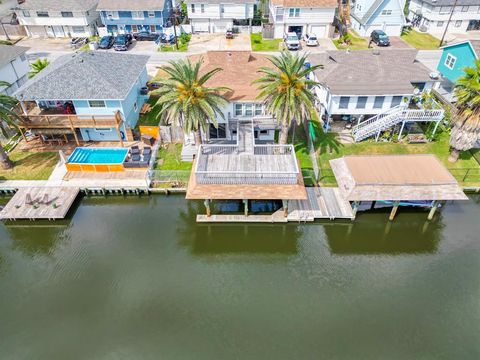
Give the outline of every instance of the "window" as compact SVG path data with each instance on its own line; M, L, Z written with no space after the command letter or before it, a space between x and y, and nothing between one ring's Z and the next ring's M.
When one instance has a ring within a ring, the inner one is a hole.
M246 104L245 105L245 116L252 116L253 114L253 105L252 103L248 103Z
M339 108L342 109L347 109L348 107L350 98L348 97L340 97L340 101Z
M203 4L201 4L201 13L204 13L205 11L205 5Z
M23 10L22 13L24 17L30 17L30 13L29 10Z
M89 100L88 103L90 108L106 108L105 101L101 100Z
M453 69L457 59L456 57L450 54L448 54L444 63L445 66L450 69Z
M132 11L131 13L132 19L144 19L144 15L143 11Z
M462 20L457 20L455 23L455 27L461 27L462 23Z
M444 21L438 21L437 23L437 27L443 27L444 23Z
M284 9L282 8L276 8L276 21L280 22L283 21L284 17Z
M439 13L442 14L449 14L451 11L451 7L449 6L442 6L441 8L440 6L440 10Z
M49 15L47 11L38 11L36 12L38 17L49 17Z
M262 104L255 104L255 115L257 116L261 116L263 113L263 108Z
M391 107L394 107L400 105L402 101L403 97L401 96L393 96L392 99L391 103Z
M374 102L374 108L378 109L383 107L384 99L386 99L382 96L376 96Z
M72 32L75 33L84 33L84 27L82 26L72 26Z
M213 125L215 124L209 124L209 134L211 139L219 139L226 138L226 124L219 123L217 128Z
M107 18L110 19L119 19L119 15L118 11L107 11L106 14Z
M366 104L368 97L364 96L360 96L359 98L358 96L356 107L358 109L365 109L366 105Z
M155 18L155 12L153 11L148 11L148 17L151 18Z
M392 10L384 10L380 13L383 15L390 15L392 14Z
M191 12L194 13L195 13L195 4L191 4Z
M138 109L138 107L137 102L136 103L135 101L133 106L135 113Z
M26 54L22 54L20 57L20 60L23 62L27 61L27 59L25 55Z
M220 4L220 13L223 14L224 14L225 10L224 5L222 4Z
M289 17L299 17L300 15L300 8L290 8L289 11Z
M69 17L69 18L73 17L73 12L63 12L62 10L61 15L63 17Z
M235 116L242 116L243 114L243 108L242 104L238 103L236 103L235 106Z
M461 11L464 12L468 12L469 8L469 6L462 6Z

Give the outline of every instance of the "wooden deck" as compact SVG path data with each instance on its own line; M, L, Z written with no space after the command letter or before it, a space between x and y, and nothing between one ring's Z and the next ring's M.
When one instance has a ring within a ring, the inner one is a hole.
M196 221L200 223L285 223L289 221L284 215L283 210L279 210L271 215L249 215L247 216L239 214L235 214L227 215L229 214L212 215L209 217L206 215L197 215Z
M19 189L3 209L0 213L0 219L7 220L19 220L23 219L34 220L46 219L50 220L57 219L63 219L75 200L80 190L78 187L26 187ZM27 204L30 198L34 204Z

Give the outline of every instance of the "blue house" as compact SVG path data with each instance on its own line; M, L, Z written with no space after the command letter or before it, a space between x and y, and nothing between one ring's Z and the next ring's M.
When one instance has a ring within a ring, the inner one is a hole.
M455 83L464 73L464 68L474 66L475 62L480 56L480 40L465 41L451 44L442 47L442 55L436 70L441 74L444 79L448 79L451 83Z
M78 144L82 141L133 141L132 131L138 120L140 110L147 98L146 91L147 74L146 67L148 56L92 51L62 56L16 91L13 95L20 101L24 114L24 120L20 127L44 138L60 136L67 140L75 140Z
M406 23L405 14L404 16L403 10L405 6L405 0L358 0L352 4L350 15L351 27L361 36L369 37L373 30L383 30L388 36L400 36L403 28Z
M100 0L96 10L100 12L100 16L102 23L107 27L107 32L111 34L126 33L134 33L144 31L155 33L160 33L167 23L172 11L172 0L140 0L130 1L104 0Z

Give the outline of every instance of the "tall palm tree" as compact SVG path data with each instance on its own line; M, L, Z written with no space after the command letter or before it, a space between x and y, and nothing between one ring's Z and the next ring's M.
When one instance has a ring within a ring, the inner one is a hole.
M43 59L39 58L31 64L31 69L29 73L28 74L28 78L32 78L35 76L47 67L50 63L48 59L47 58Z
M307 76L317 69L322 68L322 64L309 67L305 67L307 55L299 55L284 51L278 56L268 58L274 67L263 67L258 70L263 75L253 82L259 84L258 88L260 92L257 98L263 100L266 105L267 110L274 116L281 126L279 141L280 144L286 144L288 139L288 134L293 118L298 125L306 118L311 117L314 111L315 96L312 91L313 87L321 84L316 81L308 79Z
M194 133L195 139L195 143L198 145L202 143L201 131L206 132L209 124L211 123L218 128L217 119L218 114L224 120L224 115L221 108L228 103L222 93L231 90L226 87L207 87L206 82L223 69L216 68L200 76L200 69L203 62L203 57L198 62L192 63L188 60L171 61L168 66L161 69L169 75L157 83L161 86L152 93L160 96L156 104L160 106L161 110L158 116L171 124L180 124L186 134Z
M452 149L449 159L452 162L457 161L461 151L470 150L480 139L480 60L477 60L474 66L465 68L465 75L458 79L456 85L454 92L457 99L456 106L457 109L452 118L453 126L450 137L450 145Z
M14 109L18 102L16 99L0 92L0 132L6 137L8 136L7 131L9 127L17 127L15 120L19 118ZM5 169L9 169L13 168L13 163L4 150L2 145L0 142L0 168ZM4 81L0 81L0 87L7 87L11 85Z

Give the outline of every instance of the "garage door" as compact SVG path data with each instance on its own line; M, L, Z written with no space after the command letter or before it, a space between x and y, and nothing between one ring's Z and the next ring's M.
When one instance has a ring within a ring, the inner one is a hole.
M195 22L192 27L194 32L209 32L209 23L207 22Z
M325 25L312 25L311 28L311 33L313 33L319 38L323 38L327 37L327 30L326 32L327 26Z
M384 30L387 35L390 36L400 36L401 34L401 26L399 25L386 25Z

